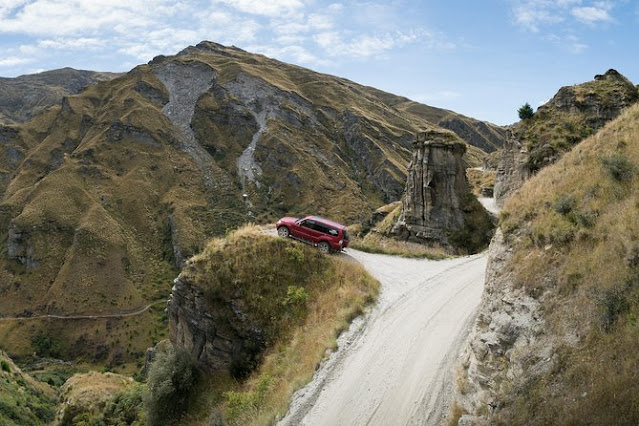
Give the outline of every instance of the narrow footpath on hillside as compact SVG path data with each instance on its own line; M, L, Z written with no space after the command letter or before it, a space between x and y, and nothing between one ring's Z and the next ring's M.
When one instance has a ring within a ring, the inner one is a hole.
M24 321L42 319L80 320L89 319L97 319L120 318L136 316L145 312L155 305L162 303L167 303L167 299L163 299L151 303L138 309L132 310L122 311L111 313L72 315L62 315L48 314L40 315L22 316L0 317L0 322L15 321Z
M382 288L379 300L367 317L358 319L338 340L339 349L321 366L310 383L295 394L289 411L279 425L349 425L441 425L449 413L453 387L455 363L472 325L483 290L487 258L485 252L477 255L439 261L411 259L348 250L348 255L362 263L369 272L381 282Z

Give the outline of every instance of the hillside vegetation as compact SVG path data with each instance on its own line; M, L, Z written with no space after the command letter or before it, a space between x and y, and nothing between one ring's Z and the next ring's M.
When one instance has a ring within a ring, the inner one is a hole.
M100 315L132 312L168 296L172 280L187 259L202 250L209 239L247 222L269 222L283 215L321 214L346 223L358 222L383 203L399 200L404 186L411 143L416 132L432 118L454 114L424 106L353 82L205 41L172 57L158 57L122 76L90 87L77 96L70 96L23 125L0 127L0 315L7 317L53 315ZM162 309L153 309L135 317L79 321L48 319L0 323L0 345L16 357L39 352L33 342L45 334L55 343L56 356L104 364L112 368L140 361L146 348L166 337ZM463 118L459 119L484 130L496 145L501 129ZM474 157L482 157L480 148L471 148Z
M226 323L217 323L215 332L231 337L239 327L250 329L250 335L235 349L260 347L240 371L235 363L230 370L208 373L199 380L199 391L187 399L189 410L182 415L176 410L183 424L195 424L211 415L233 425L269 424L286 412L292 393L310 380L318 364L336 344L336 339L354 317L363 313L366 306L376 299L379 285L360 265L340 255L326 256L307 245L265 234L261 228L246 227L232 233L227 237L211 241L202 253L193 257L179 279L204 298L197 311L182 312L179 318L170 317L172 327L178 326L174 321L193 321L200 324L202 318L226 318ZM151 369L149 384L151 388L163 376L154 370L165 368L160 365ZM196 356L202 356L194 346L177 347ZM239 374L246 379L232 381L230 376ZM204 339L210 342L210 336L194 336L193 340ZM212 366L204 366L208 371Z
M55 418L57 407L57 397L53 388L44 383L39 382L22 372L4 352L0 351L0 422L3 426L44 425L50 424Z
M543 170L523 186L518 194L507 200L502 216L501 226L513 255L504 272L513 276L513 284L540 302L545 326L539 341L551 341L550 359L540 359L542 351L535 343L516 356L528 361L523 377L503 377L498 398L503 402L495 417L500 424L637 424L639 420L639 369L637 365L639 346L639 174L639 105L634 105L602 130L578 145L557 163Z

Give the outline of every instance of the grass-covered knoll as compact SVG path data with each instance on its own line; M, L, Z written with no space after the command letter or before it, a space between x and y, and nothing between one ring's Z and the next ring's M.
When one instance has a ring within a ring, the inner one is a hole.
M356 263L342 255L322 255L314 248L294 241L264 234L260 228L248 227L234 232L225 238L212 241L201 254L192 259L186 273L189 281L203 291L208 298L220 300L232 299L235 305L245 313L247 323L255 324L266 331L268 338L267 347L256 370L240 383L229 380L228 372L204 379L206 391L201 391L193 406L182 420L183 424L196 424L209 416L220 418L233 425L271 425L275 418L285 413L292 393L308 381L328 349L334 348L338 334L375 299L378 291L378 283Z
M52 423L56 416L57 404L57 396L53 388L37 381L22 372L4 352L0 351L0 424L5 426L40 425L46 425Z
M61 404L57 419L58 424L62 426L83 425L120 425L141 426L146 424L143 406L143 396L145 392L145 386L128 377L111 373L103 373L91 372L83 374L77 374L66 381L60 392Z
M610 70L603 75L596 76L595 80L577 85L564 87L547 103L539 107L532 117L522 120L513 127L516 136L529 151L528 169L533 173L557 160L561 155L585 138L593 134L607 122L615 117L625 108L639 100L639 89L615 70Z
M544 334L557 337L549 367L537 368L545 362L532 353L526 381L513 388L502 386L504 405L497 420L504 424L637 424L639 420L639 370L637 366L637 354L639 350L639 190L639 105L635 105L599 132L578 145L554 165L543 170L523 186L518 194L507 201L502 214L501 225L508 243L514 249L512 260L505 270L513 273L514 284L541 301L546 325Z

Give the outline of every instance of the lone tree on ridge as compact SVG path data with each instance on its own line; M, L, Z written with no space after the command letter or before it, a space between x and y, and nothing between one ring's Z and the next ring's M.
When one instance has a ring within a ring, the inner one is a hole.
M532 108L528 102L526 102L523 106L518 109L519 119L523 120L527 119L533 116L534 112Z

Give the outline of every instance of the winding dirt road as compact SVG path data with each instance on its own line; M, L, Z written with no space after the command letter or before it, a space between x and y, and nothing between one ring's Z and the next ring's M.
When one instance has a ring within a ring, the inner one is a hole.
M339 350L328 359L316 373L312 382L295 394L289 411L279 425L329 425L333 426L380 425L438 425L443 423L448 413L452 394L454 365L472 324L483 290L486 262L486 254L440 261L408 259L372 254L349 250L349 255L363 264L367 270L382 283L382 291L378 303L366 318L355 321L349 330L339 338Z

